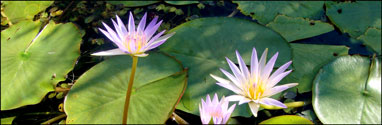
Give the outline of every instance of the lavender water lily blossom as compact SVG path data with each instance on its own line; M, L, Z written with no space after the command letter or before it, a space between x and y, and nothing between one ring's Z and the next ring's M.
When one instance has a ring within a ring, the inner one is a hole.
M200 117L203 124L209 124L209 123L212 117L212 119L214 124L224 124L227 122L231 115L236 105L237 104L232 105L229 109L228 107L229 101L226 100L224 96L223 96L221 100L219 102L217 94L215 93L213 100L211 101L210 97L208 94L205 102L202 98L201 101L201 105L199 104Z
M175 34L172 33L162 36L164 34L165 30L158 33L154 36L154 34L157 30L162 22L162 20L157 23L158 17L154 17L154 19L146 26L147 13L145 13L138 25L137 29L135 26L134 19L132 13L130 12L128 24L128 31L125 26L125 25L116 14L116 18L117 24L113 19L112 22L114 26L115 31L109 27L109 26L102 22L107 31L100 28L99 29L102 33L114 43L119 47L119 48L110 50L94 53L91 55L98 56L106 56L119 55L128 54L134 56L142 57L147 56L146 51L153 49L164 43L168 38Z
M272 105L284 108L287 108L285 104L277 100L270 98L270 96L274 95L294 86L298 85L298 83L291 83L279 86L275 86L278 82L291 72L291 70L285 71L289 66L292 62L290 61L280 67L275 71L271 74L273 68L277 58L278 52L266 63L266 59L268 51L268 48L264 51L259 61L258 60L257 53L255 48L253 48L251 59L250 71L247 67L243 60L238 51L236 51L237 60L238 60L239 67L236 66L232 61L227 58L226 59L233 74L233 75L223 69L219 69L230 79L228 80L211 74L212 77L218 81L217 84L234 92L236 95L227 96L227 100L232 101L239 101L239 105L244 103L248 103L252 113L257 118L257 114L260 104L267 105Z

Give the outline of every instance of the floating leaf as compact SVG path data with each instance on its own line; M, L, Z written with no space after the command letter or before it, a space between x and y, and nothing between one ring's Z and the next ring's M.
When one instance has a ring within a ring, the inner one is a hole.
M12 124L12 122L15 118L16 116L12 117L4 118L1 118L1 124Z
M281 115L283 116L279 116L273 117L264 121L258 124L314 124L311 121L303 117L298 116L294 115Z
M29 19L29 20L33 19L35 15L44 10L51 5L54 1L3 1L4 7L4 13L12 23L16 23L23 20Z
M73 23L61 24L56 24L51 22L36 36L40 27L40 22L22 21L1 32L1 103L1 110L7 110L19 107L24 105L35 104L41 101L47 92L54 90L54 85L58 82L64 80L66 75L72 68L76 59L79 55L79 51L82 34Z
M326 13L329 18L341 31L345 33L349 33L350 36L356 38L365 33L366 29L370 27L381 29L381 2L379 1L358 1L356 2L351 2L329 3L331 2L326 3L327 10Z
M82 75L71 89L66 98L64 106L65 111L68 116L66 122L74 124L101 124L120 124L122 121L123 111L127 89L131 68L132 57L125 55L123 56L114 56L96 65ZM154 53L150 53L149 57L139 58L136 74L134 81L130 103L127 122L131 124L140 124L144 123L149 124L163 124L169 118L181 96L186 86L186 72L182 70L182 66L173 59L162 54Z
M165 0L166 3L174 5L186 5L199 3L199 1L190 1L176 0Z
M382 52L381 51L381 30L379 29L373 28L369 28L364 35L360 36L361 37L357 38L365 42L364 43L364 44L370 47L376 52L377 52L380 56Z
M337 59L323 67L318 74L314 82L313 95L313 106L316 113L321 122L325 124L380 124L381 122L381 61L374 58L372 64L370 64L370 59L366 57L354 56L344 56Z
M257 20L262 24L267 24L273 20L276 16L280 14L292 17L301 17L313 19L320 19L320 17L324 12L323 8L324 2L322 1L235 1L233 2L238 4L238 9L240 9L243 14L251 16L252 18Z
M279 35L275 32L265 27L251 21L240 19L219 17L217 18L202 18L193 20L180 25L168 32L177 32L174 36L168 39L168 41L161 46L161 50L166 52L174 56L182 62L184 66L189 68L189 84L180 104L177 108L194 114L198 114L198 104L200 103L200 99L205 97L208 94L212 95L217 92L220 97L234 94L231 91L217 85L215 80L208 75L213 74L223 77L224 76L218 68L229 70L228 64L226 63L225 56L236 62L235 50L238 50L248 65L249 63L253 47L257 48L258 56L260 57L265 48L269 48L269 55L273 55L278 51L280 54L276 66L279 66L291 60L291 50L286 41ZM233 116L251 116L247 103L244 105L238 105L233 114Z
M307 38L315 36L332 31L335 28L331 25L320 21L315 21L298 17L290 17L283 15L278 15L273 22L270 22L267 26L278 32L289 42L296 40Z
M294 83L299 83L299 85L295 88L297 88L299 93L301 93L308 92L312 90L312 84L315 77L320 68L337 57L337 56L346 55L348 54L349 47L348 49L346 46L322 45L306 44L299 44L293 43L291 44L293 55L293 62L292 64L294 68L294 71L289 75L285 78L285 83L293 82Z
M107 1L108 3L116 5L121 4L122 4L126 7L136 7L145 6L160 2L161 1Z

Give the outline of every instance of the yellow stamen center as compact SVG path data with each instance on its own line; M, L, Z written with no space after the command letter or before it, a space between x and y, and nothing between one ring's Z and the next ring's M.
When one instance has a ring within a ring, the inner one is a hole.
M142 33L137 33L133 34L128 34L126 37L124 42L123 43L124 47L128 49L128 51L132 53L132 54L141 53L143 53L139 51L141 50L144 45L145 47L146 42L145 39L146 41L144 34ZM131 46L131 42L135 42L134 43L135 46ZM132 48L132 47L136 48L136 49L133 53Z
M223 117L221 112L214 111L209 114L213 117Z
M265 90L264 82L260 80L253 80L249 81L246 85L246 91L248 95L247 95L250 99L257 100L261 98ZM252 84L257 83L255 86ZM253 81L257 81L258 82L253 82Z

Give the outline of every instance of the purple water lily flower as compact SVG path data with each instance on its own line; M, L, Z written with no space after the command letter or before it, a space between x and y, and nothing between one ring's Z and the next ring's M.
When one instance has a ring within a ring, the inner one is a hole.
M277 100L270 98L270 96L274 95L294 86L298 85L298 83L291 83L279 86L275 86L278 82L291 72L291 70L284 72L293 61L290 61L280 67L271 75L272 71L278 55L277 52L266 64L266 60L268 49L264 51L259 62L258 60L257 53L255 48L253 48L251 60L250 71L247 67L239 53L236 50L237 61L238 59L239 68L230 60L227 57L226 59L233 73L233 75L229 73L223 69L219 69L230 79L228 80L211 74L212 77L218 81L217 84L230 90L237 94L226 97L228 101L239 101L239 105L244 103L248 103L252 113L257 118L257 114L260 104L267 105L272 105L284 108L287 108L285 104Z
M175 34L172 33L162 36L165 30L162 31L153 36L159 27L162 22L162 20L157 23L158 17L155 17L146 27L146 21L147 13L145 13L138 25L137 29L135 26L134 19L132 13L130 12L128 24L128 31L125 26L125 25L116 14L116 18L117 24L113 19L112 22L114 26L115 31L109 27L109 26L102 22L107 31L100 28L99 29L102 33L114 43L119 47L119 48L110 50L94 53L91 55L98 56L106 56L119 55L128 54L134 56L142 57L147 56L146 51L153 49L164 43L168 38Z
M229 101L225 99L224 95L220 101L219 102L217 94L215 93L213 100L211 101L210 97L208 94L205 102L202 98L201 101L201 105L199 104L200 117L203 124L209 124L209 123L212 117L212 119L214 124L224 124L227 122L231 115L236 105L237 104L232 105L229 109L228 107Z

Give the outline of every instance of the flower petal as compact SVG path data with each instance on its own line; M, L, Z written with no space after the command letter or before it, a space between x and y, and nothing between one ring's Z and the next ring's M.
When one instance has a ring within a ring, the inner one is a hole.
M126 37L127 33L128 33L124 23L122 21L117 14L116 17L118 25L122 31L124 37L125 35Z
M230 60L226 57L226 59L228 63L231 70L235 76L238 80L238 82L242 83L246 81L245 80L242 74L241 73L241 72L235 64Z
M269 78L269 79L273 79L277 76L282 73L289 67L292 62L293 61L290 61L286 63L280 67L274 72L272 74Z
M135 35L135 25L133 15L131 12L131 10L129 14L129 19L128 26L129 34L133 35L134 33Z
M153 20L149 23L145 29L145 33L146 32L152 28L156 23L158 19L158 16L155 16ZM150 35L150 37L151 37L151 36Z
M116 32L113 31L115 30L113 30L107 25L103 22L102 23L106 29L112 39L111 39L114 43L118 43L116 42L121 43L122 43L122 42L119 37L118 37Z
M160 21L155 25L151 27L146 27L149 29L145 30L145 34L147 38L147 40L153 40L151 39L150 39L158 29L161 24L163 21L163 20Z
M239 101L239 105L244 104L242 103L247 103L251 101L253 101L247 98L244 98Z
M155 39L151 39L148 44L152 45L153 44L157 43L161 41L166 40L175 34L175 32L171 32L173 33L170 33ZM158 35L159 34L155 35L158 36ZM164 32L163 30L162 32Z
M270 74L272 73L270 72L274 69L273 68L278 56L278 52L276 52L276 53L268 62L264 68L264 69L261 74L262 74L261 77L266 80L267 79L268 79Z
M227 80L220 77L218 77L214 75L210 74L211 76L212 77L218 81L216 84L218 84L218 85L228 89L236 93L236 94L240 94L241 93L241 89L237 87L234 85L230 84L230 81Z
M287 84L278 86L276 86L264 92L263 97L268 97L274 95L287 89L298 85L298 83L291 83Z
M260 98L260 103L263 104L268 105L272 105L284 108L287 108L287 106L281 102L277 100L270 98L262 98L261 100Z
M260 106L260 104L253 102L249 102L248 104L250 108L252 113L254 116L255 117L257 117L257 113Z
M207 94L206 101L206 105L208 105L212 104L211 99L209 95L210 94Z
M114 40L112 36L111 38L111 35L106 31L100 28L98 28L108 39L112 41L112 42L118 44L116 43L120 44L119 42L115 42L118 40Z
M238 79L237 78L233 76L229 73L223 69L220 68L221 72L223 72L223 74L224 74L239 88L243 88L240 86L242 86Z
M251 59L251 63L250 67L251 69L250 68L251 72L251 77L254 77L252 78L257 79L258 69L259 66L258 61L257 53L255 48L253 48Z
M227 111L224 115L223 118L222 124L226 124L230 117L235 108L236 104L233 104Z
M118 35L117 35L120 40L123 40L124 38L124 36L121 29L113 19L111 19L112 23L113 23L114 27L115 28Z
M236 54L240 69L244 77L245 78L249 78L250 76L249 71L244 61L237 50L236 49Z
M209 113L205 111L205 107L202 105L201 107L199 103L199 110L201 121L203 124L208 124L211 118L212 117L208 114Z
M118 48L116 49L114 49L105 51L97 52L90 55L95 56L107 56L120 55L124 55L129 54L124 52L120 49Z
M145 28L146 23L147 11L142 18L139 24L138 25L137 32L142 33L143 33L143 32Z
M218 117L213 117L213 123L216 124L222 124L221 121L222 123L222 118Z
M239 101L243 99L243 98L247 98L241 95L232 95L227 97L226 96L226 100L231 101Z
M214 95L214 97L212 101L213 104L218 104L219 102L218 97L216 92Z
M149 41L148 46L148 50L155 48L162 44L169 38L175 34L175 32L169 34L167 34L159 38L154 41L152 41L153 39Z
M265 67L267 57L268 49L269 48L266 48L263 53L260 59L258 69L258 74L256 75L258 75L263 72L263 71ZM259 75L258 77L260 77Z
M145 53L140 53L142 54L134 54L134 56L141 57L145 57L149 55Z
M267 87L269 87L269 88L274 86L280 81L287 75L292 72L292 70L288 70L290 71L287 71L283 73L279 74L279 75L272 79L270 79L269 84L268 82Z
M241 93L240 89L239 89L236 87L229 84L226 84L218 82L216 84L220 86L230 90L237 94L240 94Z

